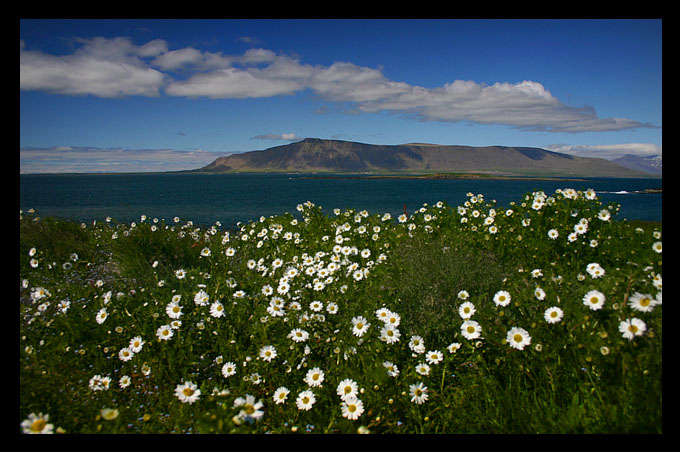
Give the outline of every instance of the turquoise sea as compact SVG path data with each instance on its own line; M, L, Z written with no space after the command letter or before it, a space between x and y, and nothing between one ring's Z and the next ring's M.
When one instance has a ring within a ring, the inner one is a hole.
M111 217L120 222L138 221L141 216L169 220L176 216L200 225L211 225L218 221L226 228L264 216L296 212L296 205L310 200L331 215L333 208L353 208L381 214L389 212L396 216L406 210L410 213L424 205L444 201L453 207L463 203L468 192L483 194L487 200L496 199L498 206L505 206L511 201L521 201L526 193L538 190L551 194L558 188L594 189L603 202L615 201L621 205L620 218L654 221L662 221L662 195L634 193L646 189L661 188L661 179L588 179L584 181L500 180L466 180L380 179L323 177L298 174L239 174L149 173L143 174L118 174L20 175L20 210L34 208L38 214L88 222Z

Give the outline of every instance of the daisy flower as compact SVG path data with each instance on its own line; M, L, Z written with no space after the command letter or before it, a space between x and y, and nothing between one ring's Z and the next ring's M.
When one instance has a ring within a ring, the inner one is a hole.
M538 300L542 300L545 299L546 295L546 293L542 288L538 287L534 290L534 295Z
M364 410L363 402L355 396L351 396L344 399L341 408L342 416L350 420L356 420L363 414Z
M382 363L384 364L383 365L387 370L387 375L391 377L395 377L399 375L399 370L397 366L391 362L387 361L386 361Z
M462 300L466 300L469 298L469 294L466 290L462 290L458 292L457 297L457 298Z
M561 321L563 317L563 311L558 307L549 307L544 313L544 319L549 323L557 323Z
M385 324L383 328L381 329L380 334L380 340L389 344L393 344L399 341L400 337L400 332L397 327L391 324Z
M156 336L161 340L168 340L174 335L174 331L170 325L163 325L157 329Z
M324 372L320 368L316 367L309 370L306 374L304 381L306 383L311 387L320 387L324 379Z
M46 423L49 419L49 415L40 413L36 415L35 413L28 414L28 418L22 421L21 425L23 433L28 434L53 434L54 427L53 424Z
M430 364L437 364L443 360L443 354L441 351L435 350L433 351L428 351L426 354L426 361Z
M426 386L424 386L422 382L418 382L417 384L413 384L409 386L409 393L411 397L411 402L418 404L424 403L428 398L428 390Z
M555 240L559 235L558 231L555 229L550 229L547 234L550 239Z
M323 309L323 305L320 301L316 300L315 300L310 303L310 309L315 312L318 312L322 310Z
M246 394L245 398L241 397L235 399L234 404L234 408L242 408L237 415L240 419L250 422L250 421L257 420L262 417L264 413L261 409L263 405L262 401L256 401L255 397L251 395Z
M127 361L131 360L134 355L133 351L128 347L123 347L125 348L121 348L118 354L119 359L123 361Z
M210 311L211 316L217 318L223 317L224 315L224 307L221 302L217 301L215 301L215 302L211 304Z
M512 327L508 332L506 338L510 346L518 350L523 350L525 346L529 345L531 342L531 338L529 334L525 329L517 327Z
M592 278L599 278L605 275L605 270L597 263L591 263L589 264L588 264L586 269L587 273L591 275Z
M389 309L385 308L381 308L375 311L375 313L377 318L383 322L386 322L391 312Z
M192 404L197 401L201 393L200 389L198 389L196 385L190 381L188 381L183 384L178 384L175 389L175 394L180 401L184 403Z
M474 304L470 302L465 302L460 305L460 306L458 311L461 318L465 320L471 318L471 317L476 311Z
M222 367L221 371L222 375L226 378L235 374L236 372L236 367L235 363L231 362L226 362Z
M280 387L275 390L275 391L273 395L273 399L276 404L280 404L284 403L288 396L290 392L288 388L284 387Z
M120 388L124 389L130 385L131 383L131 378L127 375L123 375L119 380L119 384Z
M470 340L475 339L480 337L481 333L481 328L479 324L475 321L471 320L465 320L461 326L461 332L466 339Z
M138 353L141 351L144 344L145 343L141 336L136 336L131 339L129 344L129 348L131 349L133 353Z
M451 343L448 347L447 345L447 350L451 353L455 353L459 348L460 350L461 344L459 343Z
M417 335L413 335L415 336L412 336L409 342L409 347L414 353L418 353L418 354L426 352L425 351L425 344L424 346L423 338Z
M583 301L584 305L588 306L592 310L597 310L601 309L603 305L605 300L605 296L600 292L596 290L591 290L583 297Z
M636 311L641 312L651 312L656 304L656 300L652 296L648 294L643 294L636 291L629 299L628 303L631 308Z
M206 247L202 249L200 255L204 257L207 257L211 255L211 250L208 248Z
M297 328L291 331L288 335L289 338L296 342L303 342L307 340L309 336L309 334L307 331Z
M262 347L259 354L260 358L261 358L265 361L270 362L277 356L277 353L276 348L270 345L265 345L267 346Z
M658 241L652 245L653 250L657 253L662 253L662 242Z
M186 274L186 271L182 269L178 269L180 270L175 271L175 275L177 279L181 279L185 278Z
M415 368L416 372L421 375L425 376L429 375L430 371L430 367L428 364L424 363L418 363Z
M99 310L96 316L96 322L99 324L105 323L104 322L108 316L107 310L104 308L103 308Z
M510 294L506 291L503 290L496 292L493 299L495 304L498 306L502 306L502 307L506 306L510 303L511 299L511 298Z
M296 401L296 405L299 410L307 411L311 409L316 400L314 393L310 390L304 390L297 395Z
M362 316L352 318L353 329L352 327L352 332L355 336L360 337L364 335L370 326L366 319Z
M625 339L632 340L636 336L641 336L646 330L646 324L641 320L637 318L631 318L620 322L619 327L619 333L620 331Z
M340 398L344 400L349 397L356 397L359 391L358 384L353 380L348 378L341 381L338 385L336 389L336 393L340 396Z
M203 290L198 290L200 291L195 294L194 300L196 304L200 306L204 306L208 304L209 300L209 295Z

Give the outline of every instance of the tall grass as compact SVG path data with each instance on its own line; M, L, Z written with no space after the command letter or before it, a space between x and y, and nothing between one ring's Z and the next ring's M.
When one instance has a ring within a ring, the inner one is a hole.
M593 192L564 189L552 194L533 192L506 208L471 193L463 205L451 207L439 202L402 217L340 209L327 213L309 201L298 206L298 212L254 220L230 232L220 226L198 227L187 220L141 219L128 225L109 219L85 225L22 211L20 221L20 430L25 432L116 433L662 433L661 224L616 220L617 205L602 205ZM635 317L635 334L624 322ZM182 313L172 312L175 301Z

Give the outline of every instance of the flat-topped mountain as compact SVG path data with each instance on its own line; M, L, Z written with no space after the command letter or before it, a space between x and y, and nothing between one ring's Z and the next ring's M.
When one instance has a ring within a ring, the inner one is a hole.
M433 173L438 172L479 173L512 176L607 177L649 177L649 174L631 169L605 159L579 157L545 150L540 148L497 146L480 147L418 143L411 143L400 145L377 145L346 141L308 138L290 144L221 157L197 171L206 172L326 172L349 173Z

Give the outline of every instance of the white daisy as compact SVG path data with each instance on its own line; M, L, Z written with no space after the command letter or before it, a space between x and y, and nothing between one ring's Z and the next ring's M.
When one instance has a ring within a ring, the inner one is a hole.
M387 374L391 377L395 377L399 375L399 370L397 366L393 363L388 361L384 361L386 362L383 362L383 368L384 366L387 370Z
M385 324L380 332L380 340L389 344L393 344L399 341L400 337L400 332L397 327L391 324Z
M235 363L231 362L226 362L222 367L221 371L222 375L226 378L235 374L236 372L236 367Z
M517 327L512 327L508 332L506 338L510 346L514 348L519 350L523 350L525 346L529 345L531 342L531 337L525 329Z
M476 311L474 304L470 302L465 302L460 305L460 306L458 311L461 318L464 319L468 319L472 317Z
M493 299L495 304L498 306L502 306L503 307L508 305L511 301L511 295L506 291L502 290L497 292L496 292Z
M163 325L157 329L156 336L161 340L168 340L173 337L174 333L173 328L169 325Z
M353 380L348 378L341 381L338 385L336 389L336 393L340 396L340 398L344 400L349 397L356 397L359 391L358 384Z
M306 374L304 381L306 383L311 387L318 387L322 386L322 382L324 381L324 372L320 368L316 367L309 370Z
M461 332L464 337L469 340L476 339L481 336L481 327L478 322L471 320L465 320L461 326Z
M273 396L273 399L276 404L281 404L285 402L290 392L288 388L282 386L276 389Z
M443 360L443 354L441 351L435 350L433 351L428 351L426 354L426 361L430 364L437 364Z
M423 338L417 335L413 335L415 336L412 336L409 342L409 347L414 353L418 353L418 354L426 352L425 351L425 347L424 343Z
M631 308L636 311L641 312L651 312L654 308L656 304L656 300L652 296L652 295L635 292L629 299L628 303Z
M426 386L424 386L422 382L418 382L417 384L413 384L409 386L409 393L411 397L411 402L418 404L424 403L428 398L428 390Z
M597 310L601 309L604 304L605 298L604 294L596 290L591 290L583 297L583 301L584 305L588 306L592 310Z
M300 329L296 328L291 331L288 335L289 338L296 342L302 342L306 341L309 337L309 333L307 331Z
M298 394L296 401L296 405L298 409L306 411L310 410L316 401L314 393L310 390L304 390Z
M341 407L342 416L350 420L356 420L363 414L364 410L363 401L354 396L343 399Z
M225 315L224 311L224 307L221 302L217 301L215 301L215 302L211 304L210 311L211 316L217 318L223 317Z
M352 332L355 336L360 337L364 335L370 326L370 323L362 316L358 316L353 318L352 319Z
M563 317L563 311L558 307L549 307L544 313L544 319L549 323L557 323L561 321Z
M277 353L276 348L270 345L265 345L267 346L262 347L259 354L260 358L261 358L265 361L270 362L277 356Z
M625 339L632 340L636 336L642 336L646 329L646 324L641 320L637 318L631 318L620 322L619 327L619 333L620 331Z
M192 404L197 401L201 393L200 389L198 389L196 385L190 381L188 381L183 384L178 384L175 389L175 394L180 401L184 403Z

